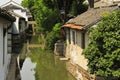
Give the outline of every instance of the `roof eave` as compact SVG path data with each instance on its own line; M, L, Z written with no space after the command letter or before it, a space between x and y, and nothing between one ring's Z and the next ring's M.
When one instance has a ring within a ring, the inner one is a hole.
M78 25L70 23L67 23L60 28L69 28L79 30L83 30L83 25Z
M0 17L7 19L9 21L13 22L17 19L10 14L10 13L3 9L0 9Z

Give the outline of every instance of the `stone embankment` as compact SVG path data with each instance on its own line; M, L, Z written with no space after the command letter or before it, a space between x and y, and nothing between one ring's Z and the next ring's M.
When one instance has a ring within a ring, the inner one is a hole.
M12 55L10 64L8 73L7 78L6 80L20 80L19 67L18 69L17 60L17 55L15 54L13 55Z
M29 43L28 48L37 48L42 46L39 44L30 44Z
M70 73L77 79L75 80L92 80L92 78L90 74L85 70L83 68L76 64L73 64L69 62L67 62L67 68Z

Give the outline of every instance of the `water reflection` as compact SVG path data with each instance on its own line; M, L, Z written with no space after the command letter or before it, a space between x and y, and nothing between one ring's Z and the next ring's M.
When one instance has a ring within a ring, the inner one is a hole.
M23 64L22 68L20 72L21 76L21 80L35 80L35 75L34 77L35 71L34 70L36 66L36 63L32 63L30 58L26 58Z
M38 71L38 73L40 76L38 80L73 80L71 76L68 72L65 67L65 63L63 63L63 62L58 60L57 58L55 61L53 57L53 61L51 58L51 60L47 60L45 64L44 60L39 59L41 60L40 61L41 63L39 67L40 67Z
M37 49L32 52L36 51L35 52L35 53L30 56L33 61L37 62L36 69L36 73L35 74L36 80L75 80L71 74L66 70L66 63L64 61L60 61L58 56L54 56L52 53L44 52L44 53L40 51L38 50L40 49Z

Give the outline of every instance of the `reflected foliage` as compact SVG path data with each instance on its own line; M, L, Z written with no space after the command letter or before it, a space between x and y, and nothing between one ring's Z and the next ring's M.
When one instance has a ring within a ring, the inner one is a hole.
M62 77L62 80L74 80L74 79L66 69L65 64L65 62L61 61L59 61L59 58L55 56L49 51L44 51L39 48L34 48L30 49L32 53L30 56L32 61L35 62L37 62L36 69L35 68L36 73L35 74L36 80L61 80Z

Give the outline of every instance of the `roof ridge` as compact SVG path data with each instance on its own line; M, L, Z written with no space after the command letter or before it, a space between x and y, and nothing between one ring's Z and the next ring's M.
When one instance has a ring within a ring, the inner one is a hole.
M18 3L12 0L9 1L0 6L1 7L2 7L8 4L13 2L14 3L22 7L23 9L23 6L22 6Z
M118 10L118 6L114 5L110 5L112 6L100 7L99 7L95 9L96 8L89 9L83 13L78 15L74 18L69 19L66 23L69 23L79 25L84 25L84 28L88 28L86 27L93 25L99 21L101 20L101 12L106 12L104 11L110 12L114 12L112 11Z

